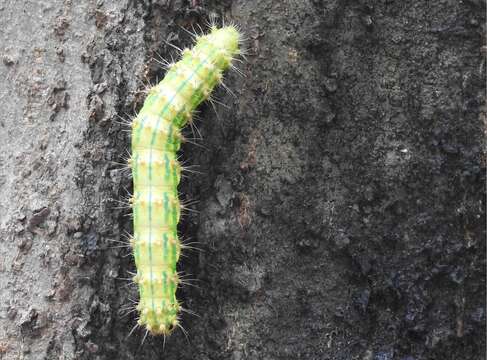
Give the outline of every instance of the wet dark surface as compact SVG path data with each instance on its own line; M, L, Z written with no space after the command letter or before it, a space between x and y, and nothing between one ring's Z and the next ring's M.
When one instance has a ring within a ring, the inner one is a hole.
M203 105L199 126L206 149L187 145L182 156L205 174L188 176L181 188L183 198L198 199L197 214L190 214L181 225L182 232L196 241L203 252L189 252L180 267L197 279L196 287L184 287L178 296L201 317L183 316L189 343L180 331L165 341L150 337L140 346L144 333L136 330L127 341L125 337L135 322L134 316L113 319L109 330L102 327L103 316L93 316L94 340L102 339L101 352L106 358L225 359L482 359L485 347L485 241L484 183L485 163L482 154L485 63L480 55L485 11L481 2L407 2L391 1L229 2L206 2L197 7L177 2L170 7L138 3L127 11L126 22L137 16L144 20L145 47L166 57L175 53L162 41L166 37L179 46L189 44L189 36L176 25L192 27L214 14L221 22L221 14L240 23L248 38L248 59L238 66L246 76L229 73L226 82L237 98L220 90L217 98L229 107ZM123 22L105 37L110 52L127 61L136 54L124 52ZM127 302L125 288L105 289L102 283L99 294L115 307ZM146 76L153 81L163 73L149 58ZM120 104L120 111L139 106L143 98ZM120 154L127 144L108 138ZM124 271L134 268L129 259L119 264ZM128 220L119 218L120 227L130 231ZM101 78L114 75L109 66L103 69Z

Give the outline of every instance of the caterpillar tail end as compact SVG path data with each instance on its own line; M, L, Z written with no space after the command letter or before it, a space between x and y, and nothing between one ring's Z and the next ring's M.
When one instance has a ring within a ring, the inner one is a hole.
M161 308L152 309L152 308L144 306L138 306L140 317L137 323L141 326L144 326L148 330L150 334L155 336L160 335L169 336L179 324L179 320L177 315L178 311L177 310L171 311L165 311Z

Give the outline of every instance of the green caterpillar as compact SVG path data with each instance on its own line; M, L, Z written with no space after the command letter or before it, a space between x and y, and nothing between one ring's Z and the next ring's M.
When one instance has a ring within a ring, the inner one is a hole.
M138 285L140 300L137 307L140 316L138 322L154 335L169 335L179 323L180 304L176 298L176 290L180 281L176 269L176 264L180 256L182 246L178 237L177 229L182 207L178 198L177 188L181 177L181 168L176 154L184 140L180 130L192 120L192 113L201 102L207 99L214 87L222 82L223 72L231 66L232 60L239 54L240 32L233 26L218 28L212 26L209 34L197 37L196 45L191 49L183 49L181 61L171 65L164 79L150 90L141 110L132 123L131 157L129 163L133 177L133 196L130 201L133 212L133 236L130 242L134 255L137 272L133 279Z

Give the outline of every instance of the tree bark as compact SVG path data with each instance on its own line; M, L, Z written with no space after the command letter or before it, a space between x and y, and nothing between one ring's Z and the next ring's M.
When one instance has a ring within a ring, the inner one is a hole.
M480 0L463 1L335 0L188 1L178 0L72 1L68 0L4 1L0 5L2 75L0 103L4 110L0 134L0 359L361 359L366 360L485 359L485 125L485 3ZM203 146L185 145L180 156L202 174L190 173L180 186L182 199L199 201L181 222L180 233L202 251L188 250L179 268L193 277L195 286L184 286L177 292L186 307L200 316L184 314L182 324L189 335L177 331L167 339L147 336L141 328L131 332L137 320L133 310L138 291L127 279L135 269L124 234L132 232L130 210L119 205L131 192L131 180L123 165L129 151L129 134L120 119L132 119L144 101L147 84L156 84L165 74L157 60L179 56L169 42L182 48L193 43L185 29L198 31L210 19L238 22L246 37L247 58L237 65L244 76L235 71L225 75L225 84L236 95L219 88L214 105L202 105L195 130L186 134Z

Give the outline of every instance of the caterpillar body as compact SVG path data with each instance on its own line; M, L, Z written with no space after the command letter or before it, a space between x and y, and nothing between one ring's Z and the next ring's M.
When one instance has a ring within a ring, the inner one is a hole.
M137 272L133 279L137 283L140 300L137 306L139 314L138 324L145 326L149 333L167 335L179 324L180 304L176 298L176 291L180 281L176 269L182 246L178 236L177 227L180 217L182 207L178 198L177 188L180 181L182 168L177 159L177 153L184 138L181 133L182 128L192 121L192 113L201 102L207 99L214 87L221 83L223 74L239 51L240 33L233 25L219 28L212 26L211 31L203 36L197 36L196 44L191 50L187 49L183 50L181 59L176 63L170 65L165 77L161 82L150 89L142 108L131 124L131 145L132 153L129 162L133 178L133 195L130 201L133 212L133 236L130 242L133 251Z

